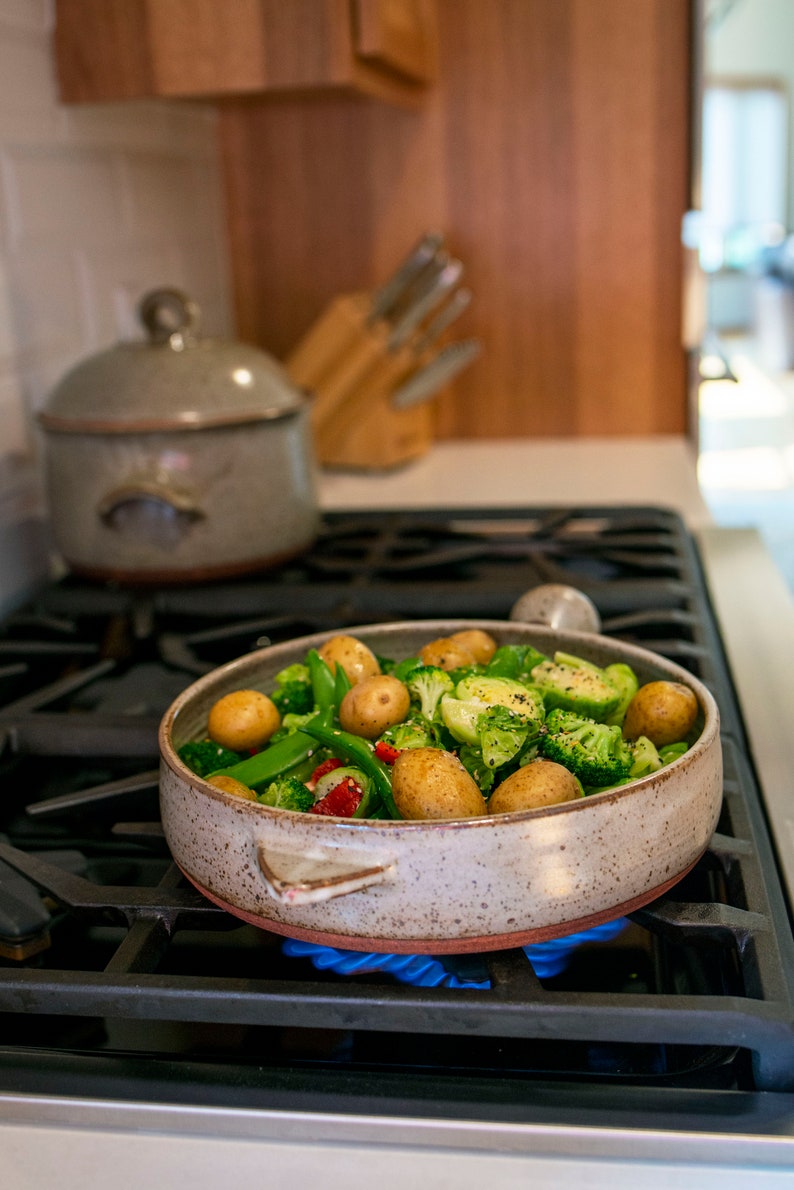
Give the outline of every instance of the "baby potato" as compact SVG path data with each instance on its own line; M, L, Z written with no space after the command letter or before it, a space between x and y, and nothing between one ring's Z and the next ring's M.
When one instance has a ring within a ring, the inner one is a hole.
M625 738L631 740L644 735L657 747L683 740L691 730L697 718L698 702L695 693L685 684L664 680L648 682L640 687L629 703L625 714L622 731Z
M496 787L488 802L488 813L500 814L543 807L574 800L583 797L583 791L578 781L570 771L558 763L543 759L533 761L517 770Z
M404 720L410 710L410 695L405 685L392 675L377 674L360 680L348 690L341 702L339 713L340 724L344 730L368 739L375 739L389 727Z
M372 651L360 640L350 635L338 634L327 641L317 650L320 656L334 673L338 663L353 685L368 677L380 674L380 664Z
M429 666L436 666L447 671L462 667L468 667L475 664L475 659L471 650L462 642L451 637L445 637L436 639L423 646L419 653L422 663Z
M254 790L234 778L220 774L208 778L208 783L221 790L247 800L257 801L257 797Z
M451 753L433 748L415 748L402 751L393 765L392 784L395 803L405 819L457 819L486 815L487 809L486 802L476 783L456 756Z
M244 689L231 692L214 703L209 712L207 733L214 742L233 751L245 751L261 748L280 726L281 718L278 709L268 696L256 690Z
M497 643L490 634L480 629L468 629L453 633L449 639L457 642L470 651L476 663L485 665L490 661L497 649Z

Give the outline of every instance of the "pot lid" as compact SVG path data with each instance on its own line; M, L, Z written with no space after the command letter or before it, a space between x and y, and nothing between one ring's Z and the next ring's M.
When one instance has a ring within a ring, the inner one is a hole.
M67 372L55 387L39 420L46 429L75 432L111 432L196 429L276 419L296 413L307 400L279 363L263 351L250 345L199 336L200 310L195 302L177 289L160 289L146 294L139 304L139 316L148 333L148 340L121 342L80 362Z

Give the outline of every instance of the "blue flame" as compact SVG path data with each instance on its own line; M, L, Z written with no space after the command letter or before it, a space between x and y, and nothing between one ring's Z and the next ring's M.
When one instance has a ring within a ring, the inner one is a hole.
M338 949L318 944L288 939L283 944L283 954L293 957L309 958L317 970L329 970L340 975L353 975L380 972L390 974L401 982L418 987L438 987L484 989L490 988L490 979L475 979L475 973L458 975L448 968L456 965L452 959L447 967L442 960L430 956L369 953ZM607 941L617 936L628 924L626 918L620 918L577 933L526 946L522 948L538 978L550 978L559 974L565 969L574 950L586 943Z

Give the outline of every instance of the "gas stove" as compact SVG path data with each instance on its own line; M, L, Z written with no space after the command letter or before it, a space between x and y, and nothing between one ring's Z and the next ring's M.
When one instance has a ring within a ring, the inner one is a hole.
M38 1096L56 1087L59 1096L114 1103L333 1114L433 1120L614 1124L728 1132L738 1111L760 1132L774 1133L794 1091L794 938L757 776L696 546L677 513L653 507L540 508L326 513L315 547L283 568L226 584L150 590L91 585L70 576L53 583L0 627L0 1096ZM442 616L505 619L519 595L548 581L575 585L596 603L605 634L656 651L687 668L709 687L720 705L725 772L723 812L711 846L694 870L664 897L607 930L566 940L561 961L524 949L477 956L370 957L298 947L229 917L185 883L171 861L158 820L157 726L170 701L197 676L262 644L356 624Z

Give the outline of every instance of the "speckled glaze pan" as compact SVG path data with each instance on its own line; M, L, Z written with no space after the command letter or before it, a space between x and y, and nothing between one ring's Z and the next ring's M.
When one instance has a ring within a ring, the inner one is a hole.
M692 687L701 707L688 753L659 772L618 789L548 808L505 815L441 822L357 821L283 812L225 794L188 771L175 750L204 734L209 706L224 693L244 686L271 690L275 674L329 637L327 632L253 652L202 677L182 693L165 714L160 729L162 822L172 855L189 880L210 899L242 919L277 934L355 950L440 954L478 952L526 945L586 928L645 905L679 881L705 851L717 822L722 799L722 759L717 705L707 688L684 669L648 651L596 635L500 621L430 620L349 628L379 655L399 658L413 654L428 640L467 628L484 628L501 643L528 641L547 654L561 649L601 665L626 661L643 682L664 677Z

